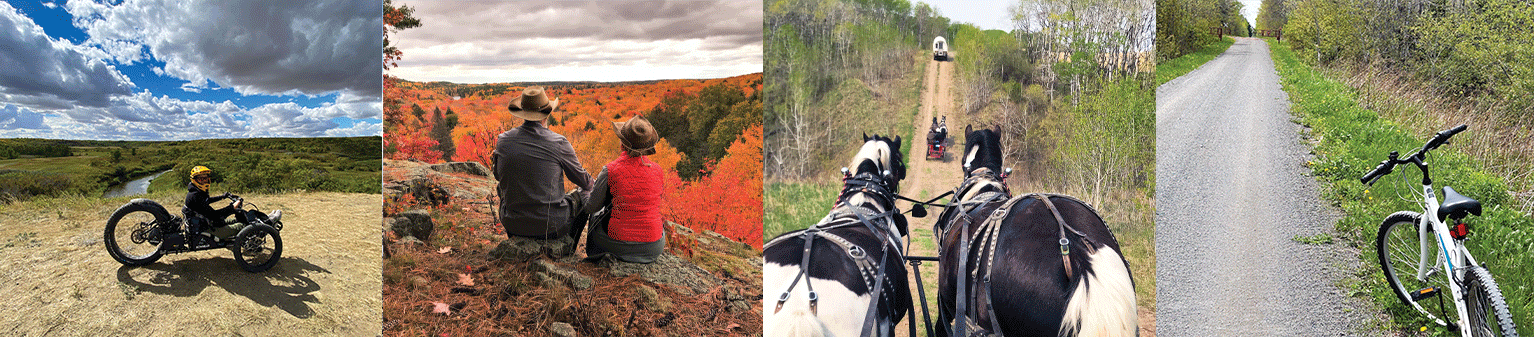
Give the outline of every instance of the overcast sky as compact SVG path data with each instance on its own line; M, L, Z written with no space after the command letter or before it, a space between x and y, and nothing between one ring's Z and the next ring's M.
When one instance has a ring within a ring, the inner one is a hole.
M1011 20L1010 8L1020 1L1014 0L920 0L912 3L925 2L955 23L963 22L973 24L984 30L996 30L1011 31L1014 27Z
M375 0L345 0L286 2L263 0L127 0L115 5L81 1L46 0L42 1L9 0L0 4L0 30L0 103L0 138L159 140L260 137L364 136L380 134L381 4Z
M492 1L396 0L394 4L415 7L415 17L422 21L422 27L408 29L391 36L404 53L398 67L390 70L390 74L407 80L470 83L550 81L618 81L697 78L718 78L762 72L762 0L698 1Z
M1242 14L1251 24L1254 28L1256 26L1255 19L1257 16L1262 0L1239 0L1243 5Z

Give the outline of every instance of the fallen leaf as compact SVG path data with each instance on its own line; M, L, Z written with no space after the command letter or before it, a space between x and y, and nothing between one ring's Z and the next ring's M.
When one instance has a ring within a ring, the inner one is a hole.
M438 254L446 254L451 252L452 251L452 247L443 247L438 250L437 251Z
M471 276L467 274L458 274L459 279L458 280L458 284L466 286L474 286L475 284Z
M736 323L731 323L723 329L723 331L728 332L741 327L740 324Z
M434 307L432 311L434 313L438 313L446 315L450 315L451 311L448 304L440 302L432 302Z

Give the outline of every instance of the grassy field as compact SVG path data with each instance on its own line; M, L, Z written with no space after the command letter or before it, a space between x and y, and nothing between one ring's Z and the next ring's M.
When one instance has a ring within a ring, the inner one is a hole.
M289 190L309 190L378 193L379 137L351 137L347 138L279 138L141 142L25 139L0 139L0 147L36 146L42 144L68 146L72 155L59 157L43 157L23 154L17 158L0 160L0 200L23 200L36 196L98 196L109 187L167 170L174 170L151 183L149 191L182 190L187 184L186 174L192 166L203 165L214 169L214 184L235 192L271 192Z
M1156 85L1160 85L1186 74L1196 69L1205 63L1211 60L1229 48L1234 42L1233 38L1226 37L1195 52L1156 64Z
M1341 242L1359 248L1366 267L1360 282L1349 284L1356 292L1367 294L1394 316L1395 330L1416 331L1425 326L1434 336L1451 333L1423 319L1421 315L1398 300L1388 287L1379 268L1373 243L1382 219L1394 211L1420 209L1411 198L1411 190L1419 188L1420 173L1410 168L1400 168L1371 187L1362 184L1357 180L1392 151L1399 151L1404 155L1423 145L1432 133L1410 131L1394 120L1382 118L1381 113L1360 107L1356 91L1299 61L1287 45L1270 39L1269 43L1285 89L1289 93L1293 111L1300 122L1310 127L1309 138L1313 140L1316 159L1308 164L1326 187L1325 198L1345 211L1346 216L1336 224ZM1517 211L1504 178L1488 174L1482 159L1467 155L1465 146L1452 142L1431 153L1429 163L1437 187L1452 186L1460 193L1483 202L1484 215L1467 219L1473 229L1466 248L1493 273L1523 334L1534 334L1534 324L1528 324L1534 311L1534 260L1529 253L1534 247L1534 221ZM1458 125L1461 121L1445 120L1435 131ZM1455 137L1457 141L1478 131L1473 124L1469 130Z

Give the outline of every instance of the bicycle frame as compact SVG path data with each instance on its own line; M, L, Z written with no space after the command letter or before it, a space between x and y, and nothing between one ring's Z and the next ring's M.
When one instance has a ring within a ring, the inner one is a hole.
M1419 160L1414 162L1423 171L1422 202L1423 212L1419 218L1417 227L1421 249L1416 276L1420 282L1426 280L1434 270L1443 268L1451 282L1447 286L1457 312L1457 325L1462 336L1471 336L1467 308L1462 286L1467 266L1476 265L1476 262L1464 245L1464 240L1452 238L1448 225L1436 217L1440 205L1430 180L1427 175L1426 165ZM1418 310L1425 311L1418 302L1411 302ZM1444 321L1440 318L1437 323L1444 325ZM1432 246L1435 241L1437 248Z

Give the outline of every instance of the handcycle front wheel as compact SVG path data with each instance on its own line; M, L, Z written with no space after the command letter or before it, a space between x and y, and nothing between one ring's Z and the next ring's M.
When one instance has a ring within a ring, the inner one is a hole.
M282 241L278 231L269 226L261 224L244 227L236 236L235 242L232 248L236 261L242 269L252 273L264 271L274 266L281 257L282 249Z
M1468 324L1472 337L1518 337L1516 326L1504 298L1492 276L1486 268L1472 265L1466 274L1465 290Z
M1392 290L1403 303L1426 315L1440 325L1447 325L1446 318L1454 307L1451 301L1439 296L1449 296L1447 271L1440 269L1431 272L1426 279L1417 279L1417 273L1424 243L1417 227L1421 217L1419 213L1404 211L1392 214L1385 219L1379 230L1375 246L1380 265L1384 275ZM1437 296L1423 298L1424 303L1436 297L1443 302L1427 305L1412 299L1414 292L1432 288L1439 290ZM1425 243L1430 250L1430 254L1434 254L1438 248L1437 242L1429 234L1429 240ZM1442 263L1434 263L1428 267L1442 266ZM1438 308L1437 313L1428 307Z

